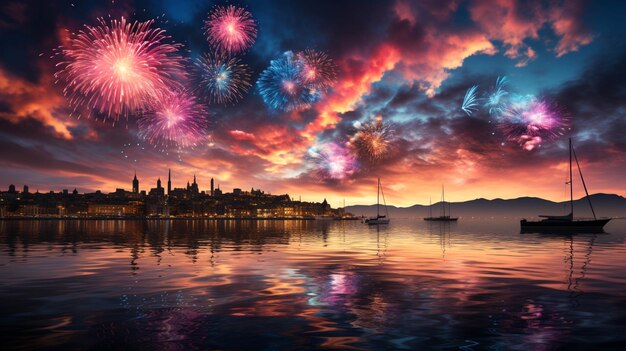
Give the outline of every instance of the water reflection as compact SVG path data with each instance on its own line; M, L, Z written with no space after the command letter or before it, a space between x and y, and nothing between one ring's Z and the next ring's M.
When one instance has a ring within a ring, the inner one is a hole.
M388 226L366 226L357 222L297 221L0 221L0 307L4 312L0 320L3 345L32 349L43 347L74 348L78 347L182 349L430 349L493 350L614 349L625 339L620 331L624 326L626 229L623 222L612 223L611 234L579 234L573 235L519 234L515 221L467 221L456 223L427 223L397 220Z

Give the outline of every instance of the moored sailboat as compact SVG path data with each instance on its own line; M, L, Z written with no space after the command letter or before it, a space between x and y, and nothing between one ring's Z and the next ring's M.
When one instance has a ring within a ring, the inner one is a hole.
M387 211L386 202L384 198L384 192L383 194L382 191L381 183L379 177L378 179L377 202L377 213L376 217L372 217L365 220L365 221L368 225L372 225L387 224L390 222ZM380 212L380 198L381 192L383 196L383 200L385 203L385 215L381 215Z
M432 217L432 202L430 205L430 212L429 217L425 217L424 220L429 221L457 221L459 217L451 217L451 212L450 207L448 213L446 216L445 199L445 194L444 187L442 184L441 210L441 215L436 217Z
M598 219L592 204L577 157L570 137L569 142L569 180L566 184L570 184L570 213L566 215L540 215L539 217L544 219L537 221L529 221L523 218L520 222L522 231L544 230L569 230L592 231L602 231L604 227L612 218L604 218ZM575 160L591 211L593 215L593 219L574 219L573 192L573 188L572 155Z

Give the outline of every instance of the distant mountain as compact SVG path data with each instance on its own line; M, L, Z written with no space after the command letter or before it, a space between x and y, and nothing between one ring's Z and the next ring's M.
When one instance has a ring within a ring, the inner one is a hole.
M514 199L499 199L488 200L483 198L462 202L446 203L446 214L450 208L453 216L468 217L521 217L529 218L536 217L541 214L547 214L556 215L569 213L569 201L561 202L556 202L534 197L521 197ZM626 217L626 198L618 195L598 193L590 195L591 201L598 217ZM429 215L429 206L415 205L408 207L387 206L390 217L404 218L421 218ZM574 217L592 217L588 199L585 197L574 201ZM358 216L371 216L376 214L376 205L357 205L345 207L347 211ZM431 208L434 216L440 215L441 203L434 203Z

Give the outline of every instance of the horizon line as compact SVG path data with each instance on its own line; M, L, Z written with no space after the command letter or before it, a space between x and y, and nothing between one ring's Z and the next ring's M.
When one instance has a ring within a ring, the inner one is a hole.
M522 196L514 198L487 198L481 197L468 200L454 201L444 201L447 203L452 203L450 204L468 202L472 201L481 200L491 201L500 200L506 201L517 200L525 198L536 199L547 201L555 203L569 202L569 200L557 201L552 200L535 196ZM396 208L400 208L404 209L416 206L420 206L427 207L432 206L428 204L415 203L407 206L401 206L390 204L385 206L392 206ZM614 195L622 198L626 198L624 196L619 194L613 193L606 193L600 192L591 194L588 196L605 195ZM365 206L376 206L375 202L374 204L361 204L347 205L344 207ZM588 197L584 196L579 198L574 199L574 201L579 201ZM433 202L432 205L439 204L443 201L439 201L437 202Z

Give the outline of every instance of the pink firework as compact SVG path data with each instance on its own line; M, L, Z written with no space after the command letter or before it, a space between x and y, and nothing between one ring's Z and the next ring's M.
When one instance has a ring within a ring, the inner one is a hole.
M312 88L322 90L328 89L336 82L337 69L335 63L325 53L312 50L306 50L297 54L297 60L299 67L299 77L302 82Z
M207 137L207 129L208 125L207 121L208 113L205 106L196 102L195 97L184 91L164 93L155 102L151 108L144 112L138 121L139 132L139 136L143 139L156 146L161 146L165 147L176 146L180 148L194 147Z
M343 180L355 174L359 169L357 161L353 154L346 148L334 143L330 143L315 147L309 149L308 154L315 164L318 175L323 179Z
M59 54L63 55L63 61L58 64L59 70L54 77L66 84L64 91L74 109L84 107L106 117L116 120L121 116L126 117L132 112L146 107L148 102L167 89L180 87L179 80L185 76L182 63L182 58L179 54L180 45L164 43L169 38L163 29L152 28L153 21L128 23L123 16L120 21L112 20L110 24L100 17L98 27L87 26L72 37L68 48L60 48Z
M251 14L244 9L230 5L226 7L218 6L210 13L208 18L205 22L205 32L210 43L220 50L226 51L230 53L237 53L242 52L251 47L256 38L257 31L256 24Z
M503 111L500 120L500 127L508 140L517 142L524 149L529 151L541 146L542 142L554 139L563 135L567 130L569 126L569 118L562 113L555 105L543 100L537 99L533 97L522 97L513 102L510 106Z

